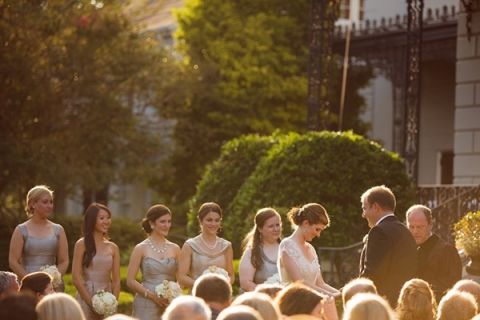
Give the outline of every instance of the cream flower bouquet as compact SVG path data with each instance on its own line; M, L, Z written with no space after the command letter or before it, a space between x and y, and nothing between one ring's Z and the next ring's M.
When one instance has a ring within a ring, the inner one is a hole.
M164 281L155 287L155 292L157 296L162 297L166 299L170 302L174 299L182 294L182 290L178 284L177 282L165 280Z
M228 280L226 281L230 281L230 278L228 273L225 269L212 265L213 266L209 266L207 269L206 268L202 274L207 274L212 273L217 274L223 276Z
M62 283L62 276L58 269L55 265L47 265L40 267L40 271L44 272L50 275L52 279L52 284L54 288L55 288L59 287Z
M103 290L99 290L92 298L92 304L93 308L96 313L104 316L108 316L116 313L118 303L116 297L112 293Z
M266 279L264 283L267 284L282 284L279 273L278 273L273 274L273 275Z

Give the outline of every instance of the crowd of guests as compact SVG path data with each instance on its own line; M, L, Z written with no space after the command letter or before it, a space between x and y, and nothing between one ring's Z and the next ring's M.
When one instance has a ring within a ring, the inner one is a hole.
M294 228L292 234L282 239L282 225L280 215L272 208L261 208L255 216L254 225L243 241L243 253L239 267L239 281L242 293L232 298L232 285L235 281L232 243L218 236L223 214L219 205L212 202L202 204L197 215L201 232L195 237L187 240L181 248L167 239L172 222L172 213L168 207L157 203L148 210L141 224L148 237L134 247L128 264L127 285L135 294L132 317L136 319L194 320L227 319L244 319L273 320L287 318L336 320L389 319L471 319L478 313L477 306L480 296L480 284L470 280L461 280L462 266L456 248L432 233L432 215L430 209L421 205L413 205L406 213L406 226L395 215L396 200L392 191L383 185L369 188L361 197L362 214L371 229L365 237L360 260L359 276L340 289L335 288L324 281L316 251L309 242L320 235L331 224L326 208L315 202L291 209L287 215ZM12 272L0 271L0 319L37 319L44 320L69 319L104 319L93 309L92 297L101 290L109 292L118 299L120 292L120 254L118 246L107 238L112 214L106 205L93 203L85 210L82 228L82 237L75 243L72 265L72 279L78 293L75 298L63 293L63 282L54 282L52 276L41 270L46 266L56 266L60 275L66 274L69 264L67 238L62 226L49 221L53 208L53 191L42 185L33 188L27 193L26 210L29 219L15 228L10 243L9 264ZM177 282L187 294L170 300L157 294L156 287L166 281ZM107 319L133 319L129 316L117 314Z

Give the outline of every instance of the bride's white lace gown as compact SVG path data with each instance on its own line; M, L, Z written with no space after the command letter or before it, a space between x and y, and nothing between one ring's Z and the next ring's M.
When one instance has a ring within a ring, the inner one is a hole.
M289 256L295 263L302 278L306 284L315 285L319 276L321 271L317 255L312 245L307 243L309 252L313 259L309 260L305 255L299 244L291 238L286 238L280 243L279 250L279 255L277 265L282 283L290 283L294 281L287 271L282 260L283 253Z

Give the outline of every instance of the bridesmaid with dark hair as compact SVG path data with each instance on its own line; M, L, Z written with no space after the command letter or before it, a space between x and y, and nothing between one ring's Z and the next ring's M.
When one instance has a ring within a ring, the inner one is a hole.
M132 252L128 268L127 281L127 286L136 293L133 305L133 317L143 320L152 319L160 319L163 312L168 304L168 300L157 296L154 288L165 280L170 281L176 281L177 263L180 252L180 246L167 240L167 236L171 227L172 221L172 214L168 207L160 204L153 206L147 211L146 216L141 223L144 230L148 235L147 239L136 245ZM136 276L139 270L141 270L142 276L142 284L136 280Z
M207 269L212 266L224 269L228 274L231 285L234 281L233 258L233 250L230 242L222 238L217 236L217 234L221 226L222 214L222 210L219 205L213 202L209 202L201 205L197 215L201 229L201 231L199 235L186 241L182 247L179 264L178 280L181 285L186 288L192 288L195 280Z
M87 319L102 319L102 316L94 312L92 305L92 298L95 293L100 290L109 291L118 299L120 291L120 260L119 249L117 245L108 239L108 230L111 224L111 212L106 206L97 203L93 203L85 210L83 225L83 236L75 243L72 267L72 272L73 282L78 291L77 298Z
M282 224L280 216L276 210L272 208L264 208L257 211L254 220L255 225L247 235L243 241L244 252L240 261L239 270L240 286L245 291L253 291L257 285L263 283L269 278L278 273L277 266L278 251L282 229Z

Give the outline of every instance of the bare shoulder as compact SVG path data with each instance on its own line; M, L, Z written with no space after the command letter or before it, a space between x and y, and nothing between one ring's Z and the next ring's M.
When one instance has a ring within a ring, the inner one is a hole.
M173 247L175 251L180 251L180 246L175 243L168 240L166 242L169 246Z
M111 241L107 240L105 243L112 249L116 251L120 250L119 249L118 245L115 243Z
M82 249L80 248L85 248L85 242L83 237L79 239L78 239L75 244L75 248Z

